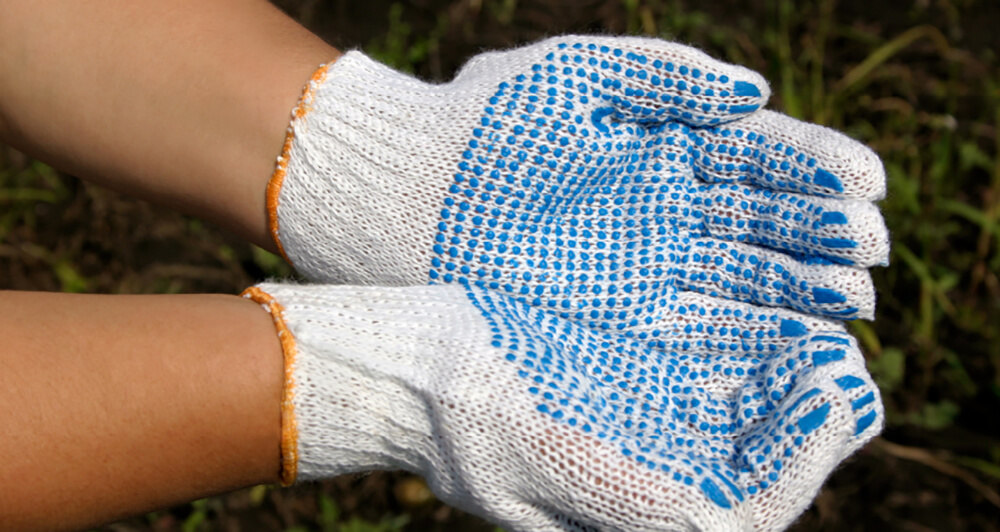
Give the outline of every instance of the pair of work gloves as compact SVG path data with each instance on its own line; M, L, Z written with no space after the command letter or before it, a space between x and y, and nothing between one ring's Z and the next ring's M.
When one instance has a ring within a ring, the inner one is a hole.
M440 499L512 530L776 530L786 528L807 507L833 468L882 430L884 410L859 348L840 320L873 317L875 294L867 268L888 262L888 233L874 201L885 195L885 174L875 153L840 133L762 109L770 95L766 81L754 71L716 61L694 48L652 39L566 35L514 50L477 55L449 84L430 85L351 52L313 75L296 110L267 195L272 231L286 259L315 285L264 283L244 293L273 315L284 350L286 369L282 445L284 482L319 479L357 471L401 469L421 474Z

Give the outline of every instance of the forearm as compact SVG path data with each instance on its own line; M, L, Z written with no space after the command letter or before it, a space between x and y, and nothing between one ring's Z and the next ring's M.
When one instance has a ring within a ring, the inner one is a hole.
M111 296L0 292L0 336L5 340L0 356L0 411L4 412L4 429L0 444L0 487L0 530L78 528L245 486L278 480L280 465L280 407L283 370L281 350L271 318L252 302L231 296Z
M321 63L335 60L339 53L263 0L180 0L169 2L146 0L52 1L0 0L0 104L0 140L82 178L212 220L265 247L273 249L266 222L264 191L281 148L291 111L311 73Z

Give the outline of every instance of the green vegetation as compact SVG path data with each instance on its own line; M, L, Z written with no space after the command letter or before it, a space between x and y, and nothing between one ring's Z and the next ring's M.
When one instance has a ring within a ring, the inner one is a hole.
M1000 519L1000 238L1000 37L1000 4L992 0L945 0L877 3L857 0L773 0L739 1L623 0L619 3L495 0L348 3L282 0L277 3L338 44L361 46L383 61L423 77L446 79L471 54L562 32L624 32L664 37L698 45L717 56L757 69L773 82L772 106L795 117L837 128L868 144L882 156L889 178L889 197L881 204L893 236L892 265L874 271L880 298L877 321L852 323L883 393L889 424L885 435L837 474L797 530L834 530L883 527L917 530L996 530ZM237 291L255 279L289 273L279 258L236 241L200 223L80 184L10 150L0 150L0 282L4 288L113 292ZM492 530L487 526L434 502L413 506L392 493L403 476L379 474L288 491L257 487L116 525L112 530L274 530L297 531Z

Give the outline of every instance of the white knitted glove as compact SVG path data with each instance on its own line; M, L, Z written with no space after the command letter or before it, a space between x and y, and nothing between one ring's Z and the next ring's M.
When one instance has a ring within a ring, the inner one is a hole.
M463 281L502 291L591 326L616 328L641 337L652 333L664 300L678 291L695 291L719 297L841 318L872 317L875 297L867 267L887 260L889 238L874 201L885 193L884 171L875 153L837 132L758 109L770 96L766 82L751 70L718 62L694 48L652 39L571 36L550 39L516 50L478 55L448 84L432 85L394 71L352 51L315 75L295 112L284 152L268 192L273 236L296 269L312 280L352 284L403 285Z
M779 530L789 525L808 505L830 471L882 428L883 412L877 389L866 372L858 346L839 323L779 309L764 309L687 292L673 298L680 311L664 324L670 350L658 353L623 336L590 329L499 294L474 287L446 285L399 288L263 284L245 293L273 315L285 351L286 383L283 422L284 479L289 483L366 470L403 469L423 475L440 499L513 530Z

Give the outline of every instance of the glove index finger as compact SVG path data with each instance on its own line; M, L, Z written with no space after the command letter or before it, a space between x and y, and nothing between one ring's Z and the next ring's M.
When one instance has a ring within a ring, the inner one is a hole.
M544 67L542 74L562 76L575 86L589 82L591 96L598 96L609 103L619 119L655 122L666 120L677 120L696 126L721 124L747 116L765 105L770 95L770 89L765 79L756 72L741 66L722 62L695 48L658 39L631 37L616 38L575 36L556 40L556 49L545 56L550 63Z
M762 108L770 97L770 89L765 79L757 72L741 66L722 62L693 47L653 38L568 35L550 38L518 49L480 54L464 66L454 80L460 84L478 86L486 79L499 80L524 89L524 98L530 103L540 106L552 105L550 116L587 114L585 127L594 127L599 133L609 133L611 120L652 123L677 120L693 126L718 125L744 117Z

